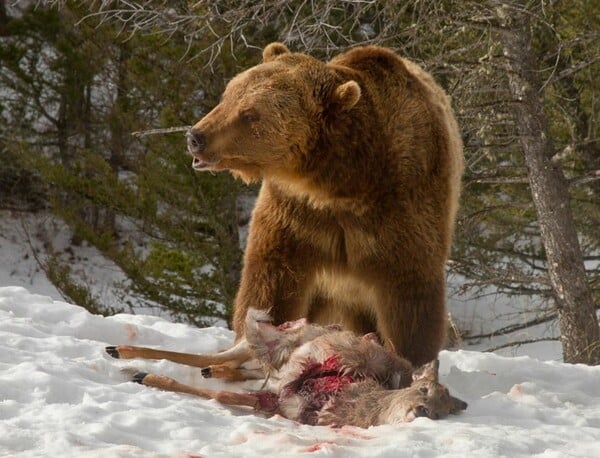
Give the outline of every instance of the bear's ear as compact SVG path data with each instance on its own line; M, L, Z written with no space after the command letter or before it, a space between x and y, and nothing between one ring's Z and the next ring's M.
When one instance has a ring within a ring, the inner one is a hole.
M343 111L349 110L355 106L361 96L361 89L356 81L351 80L338 86L334 91L332 98L332 102L337 106Z
M284 44L277 42L268 44L263 51L263 62L269 62L275 59L279 56L290 52L288 48Z

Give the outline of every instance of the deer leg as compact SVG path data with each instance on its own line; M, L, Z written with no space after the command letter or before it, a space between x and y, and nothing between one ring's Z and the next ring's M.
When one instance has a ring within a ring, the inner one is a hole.
M106 352L114 358L123 359L141 358L148 359L163 359L185 365L196 367L205 367L215 365L226 365L232 367L238 367L253 357L245 338L243 338L232 347L222 352L213 354L192 354L161 350L142 347L123 345L106 347Z
M202 369L202 376L205 378L214 378L229 381L237 381L254 380L264 378L266 373L261 369L249 369L240 367L238 368L231 367L227 365L212 365Z
M166 391L176 392L189 394L207 399L213 399L225 405L236 406L247 406L259 411L267 413L275 413L279 408L278 396L270 392L262 391L242 393L220 390L215 390L195 387L181 383L169 377L155 374L138 372L133 375L132 380L143 385L160 389Z

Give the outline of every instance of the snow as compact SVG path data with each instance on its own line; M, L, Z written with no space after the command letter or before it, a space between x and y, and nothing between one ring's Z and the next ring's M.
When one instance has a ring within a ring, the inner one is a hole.
M70 277L78 285L85 286L96 300L106 308L169 317L169 312L156 304L131 294L126 288L130 282L119 266L104 256L98 249L84 241L76 246L72 243L73 232L62 219L45 211L18 214L8 211L0 211L0 255L3 262L0 265L0 286L7 285L22 286L33 292L47 295L55 299L63 299L59 290L51 283L40 265L44 265L54 254L71 268ZM127 238L142 251L145 243L140 232L132 222L122 218L117 218L118 230L127 234Z
M544 310L539 306L540 296L508 296L504 294L499 294L493 286L484 287L478 295L460 293L461 288L468 280L459 275L453 274L448 277L448 305L452 318L457 324L459 329L468 331L471 336L485 334L490 334L490 338L469 339L462 342L463 347L471 350L486 351L492 348L497 348L510 342L530 342L526 344L510 346L493 351L504 356L530 356L544 360L562 360L562 347L559 339L552 341L548 340L536 341L540 339L556 338L560 335L557 319L504 334L496 331L505 327L517 325L544 314Z
M232 456L436 457L541 456L545 457L598 456L600 441L600 368L538 360L529 356L508 357L490 353L467 351L442 351L440 376L451 392L469 403L468 409L459 415L436 421L420 417L412 423L365 428L346 427L339 429L301 425L280 417L264 418L247 409L224 407L216 402L176 393L164 392L130 382L122 369L131 367L172 376L183 382L213 388L226 386L224 382L202 379L199 370L164 361L114 360L103 351L105 345L126 344L146 345L190 352L211 352L226 348L233 341L233 333L223 328L196 328L155 316L123 314L107 317L93 315L80 307L30 292L22 286L0 287L0 456L59 456L63 457ZM229 385L228 389L258 389L257 382Z
M49 218L41 217L33 217L29 214L25 214L15 217L12 212L0 211L0 251L2 262L0 266L0 286L9 285L17 285L26 287L35 292L48 295L54 298L61 298L60 294L47 278L35 259L33 249L40 250L46 242L39 237L40 233L45 233L52 224L48 224Z

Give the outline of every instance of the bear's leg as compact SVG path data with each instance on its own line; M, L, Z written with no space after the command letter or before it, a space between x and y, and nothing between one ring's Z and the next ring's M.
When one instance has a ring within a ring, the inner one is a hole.
M416 368L436 358L445 341L447 326L447 318L445 304L445 277L441 274L437 279L419 282L417 287L414 283L388 285L381 290L380 299L376 305L378 330L381 337L385 343L390 342L394 347L398 354L407 358Z
M246 315L250 307L260 310L267 310L272 318L275 325L307 317L310 285L314 278L314 273L317 256L307 247L297 247L294 236L282 232L276 235L265 235L252 241L247 248L241 282L234 305L233 328L237 335L238 339L244 334Z

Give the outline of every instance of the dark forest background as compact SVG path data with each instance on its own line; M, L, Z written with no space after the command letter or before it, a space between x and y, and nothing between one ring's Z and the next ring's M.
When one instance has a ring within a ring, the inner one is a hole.
M135 137L132 132L194 124L216 104L226 83L234 74L259 62L262 48L271 41L283 41L291 48L326 59L356 44L385 45L424 66L449 93L462 131L466 160L462 199L449 273L462 278L459 293L475 296L493 291L510 296L529 296L535 305L516 326L523 327L558 320L565 361L600 363L597 310L600 306L600 16L598 2L577 0L521 1L252 1L99 1L15 2L0 0L0 209L15 212L49 211L66 221L73 231L72 244L90 243L119 266L129 279L126 293L167 309L174 319L205 325L208 316L228 319L241 268L240 228L247 222L246 202L257 192L226 175L197 174L191 169L182 132ZM104 303L70 275L70 264L61 253L51 253L40 261L48 277L67 298L98 313L113 313L119 309Z

